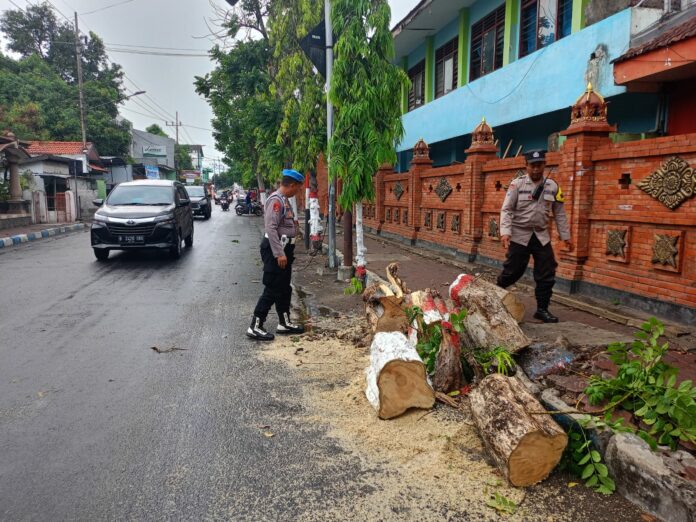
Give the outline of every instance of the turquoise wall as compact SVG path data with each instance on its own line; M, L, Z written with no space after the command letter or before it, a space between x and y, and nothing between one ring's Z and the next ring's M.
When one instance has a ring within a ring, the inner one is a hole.
M616 96L625 92L625 88L614 85L613 81L611 60L617 58L629 47L631 16L631 10L627 9L512 63L505 67L466 85L403 116L405 135L396 151L409 150L422 136L429 144L469 134L484 116L495 127L563 109L569 109L585 88L585 72L588 60L599 44L605 45L608 51L608 58L602 67L596 89L606 97ZM472 22L490 12L492 7L488 6L484 11L477 2L471 9Z
M414 51L409 54L408 59L408 67L409 69L413 67L425 59L425 52L426 50L425 43L420 44Z

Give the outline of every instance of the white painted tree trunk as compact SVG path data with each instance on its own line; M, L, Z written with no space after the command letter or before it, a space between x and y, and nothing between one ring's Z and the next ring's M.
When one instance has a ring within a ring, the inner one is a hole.
M410 344L404 334L397 332L378 332L374 337L370 351L370 366L366 369L367 380L366 397L381 419L389 419L397 416L414 407L427 409L432 408L435 402L434 392L427 379L426 369L414 346Z
M314 240L318 240L323 230L321 223L320 214L320 208L319 201L317 197L310 197L310 237Z
M365 254L367 253L364 242L363 217L363 207L362 202L355 203L356 229L356 266L365 266L366 264Z

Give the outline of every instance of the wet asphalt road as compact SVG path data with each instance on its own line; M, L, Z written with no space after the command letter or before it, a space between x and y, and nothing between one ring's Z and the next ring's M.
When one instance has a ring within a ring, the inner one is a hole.
M366 477L356 459L344 454L321 430L301 422L300 385L283 366L264 363L254 356L257 347L243 336L260 289L260 269L256 261L261 219L236 216L216 208L210 221L196 221L194 246L175 262L158 253L113 253L106 264L94 260L87 232L32 243L0 252L0 520L192 520L215 519L246 520L293 520L302 515L317 514L343 496L360 496ZM150 347L182 349L160 354ZM272 431L276 436L267 439L262 431Z

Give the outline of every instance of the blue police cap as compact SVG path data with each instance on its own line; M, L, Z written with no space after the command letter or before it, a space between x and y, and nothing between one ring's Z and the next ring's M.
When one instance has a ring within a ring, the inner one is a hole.
M298 182L299 183L303 183L305 182L305 178L302 174L295 170L291 169L284 169L282 173L284 177L288 177Z
M544 162L545 160L546 150L531 150L533 151L525 152L525 156L527 163L531 163Z

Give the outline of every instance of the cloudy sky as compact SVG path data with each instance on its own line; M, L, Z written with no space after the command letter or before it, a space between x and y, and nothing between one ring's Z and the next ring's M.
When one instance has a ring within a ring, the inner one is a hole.
M212 69L212 64L206 56L162 56L161 53L204 55L212 43L205 37L210 31L205 22L215 17L215 11L208 0L50 0L55 8L71 19L75 10L79 15L81 32L94 31L106 42L110 59L122 65L126 75L125 84L130 93L144 89L148 94L127 101L120 112L137 128L142 129L156 121L174 137L174 127L165 128L165 123L173 121L177 110L183 126L180 130L180 142L204 144L206 156L212 159L221 156L214 148L214 142L210 129L211 112L206 102L194 92L193 76L203 75ZM390 0L393 24L417 4L419 0ZM0 0L0 11L35 4L40 0ZM121 52L125 46L137 46L138 54ZM226 6L224 0L209 0L220 6Z

